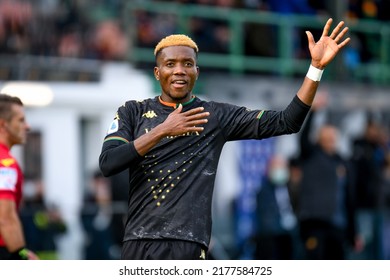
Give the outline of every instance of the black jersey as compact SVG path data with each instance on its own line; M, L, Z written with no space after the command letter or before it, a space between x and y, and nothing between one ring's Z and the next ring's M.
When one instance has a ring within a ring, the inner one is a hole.
M183 105L183 112L198 107L204 107L210 114L202 132L193 132L178 136L164 138L144 156L140 156L135 150L133 141L142 135L149 132L160 123L164 122L167 117L175 108L164 104L157 97L140 101L127 101L118 111L105 139L99 161L102 172L108 176L127 168L129 169L129 189L128 218L126 225L124 240L149 239L175 239L191 241L208 246L210 239L212 222L211 217L212 196L219 158L224 144L228 141L247 139L261 139L278 135L295 133L299 130L309 110L308 106L295 97L286 109L282 111L258 110L250 110L246 108L224 103L205 101L195 97Z

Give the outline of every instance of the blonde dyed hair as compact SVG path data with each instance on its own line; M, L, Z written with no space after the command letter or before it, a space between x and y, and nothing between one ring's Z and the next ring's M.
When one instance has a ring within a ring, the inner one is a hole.
M155 48L154 53L155 56L164 48L171 46L186 46L192 48L197 54L199 50L197 45L189 36L182 34L174 34L168 36L164 38L157 44Z

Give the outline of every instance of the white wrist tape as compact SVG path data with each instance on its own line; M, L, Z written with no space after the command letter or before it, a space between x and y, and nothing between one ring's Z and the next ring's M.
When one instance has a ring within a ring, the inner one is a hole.
M309 69L306 75L306 77L307 77L312 80L318 82L316 81L320 81L323 73L323 70L321 70L311 65L310 65Z

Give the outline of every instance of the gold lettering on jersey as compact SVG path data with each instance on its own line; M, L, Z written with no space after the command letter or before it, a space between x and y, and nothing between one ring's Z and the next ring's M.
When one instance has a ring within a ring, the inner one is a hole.
M195 131L191 132L189 132L181 134L182 135L170 136L166 136L167 139L173 139L177 137L190 136L200 136L199 132ZM145 130L145 133L149 133L149 129L147 128L143 129Z
M152 110L153 111L149 111L143 114L142 117L149 118L149 119L157 117L157 114Z
M114 118L114 120L120 120L120 118L118 112L117 112Z
M188 132L180 135L172 136L168 136L165 138L172 139L173 139L177 137L188 136L198 136L200 135L199 132L195 131L193 132Z

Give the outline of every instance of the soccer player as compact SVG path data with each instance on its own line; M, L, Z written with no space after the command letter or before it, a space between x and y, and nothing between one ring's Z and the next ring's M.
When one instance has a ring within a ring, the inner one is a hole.
M279 135L295 133L299 131L313 101L323 70L351 39L342 39L348 30L341 21L330 33L332 18L325 25L320 39L316 43L310 31L306 31L311 58L311 65L303 82L296 95L287 107L283 111L263 110L254 110L229 104L203 100L193 95L192 90L199 75L199 69L197 65L198 48L195 42L186 35L178 34L165 37L155 47L156 66L154 68L154 76L160 83L162 95L141 101L128 101L119 108L105 138L99 160L100 167L105 177L129 169L129 192L128 213L121 259L206 259L210 239L212 222L211 217L212 196L217 167L222 148L227 141L246 139L262 139Z
M26 140L26 135L29 128L25 118L23 104L19 98L10 96L5 94L0 94L0 260L31 260L38 259L37 255L26 248L24 235L20 219L18 214L18 210L22 197L22 193L23 175L19 165L15 158L11 155L10 150L15 144L24 144Z

